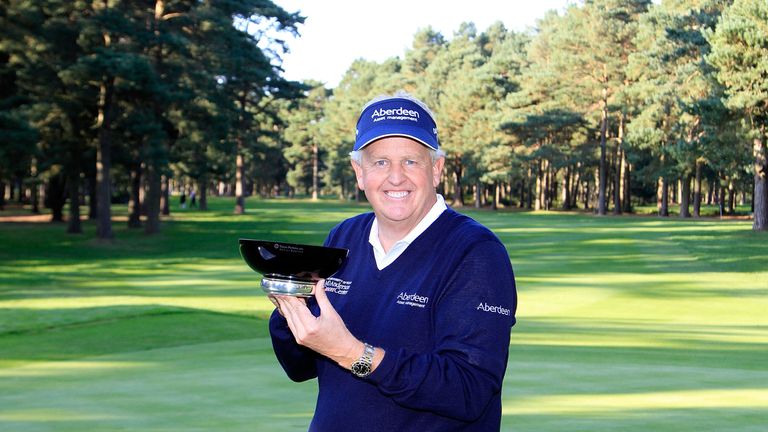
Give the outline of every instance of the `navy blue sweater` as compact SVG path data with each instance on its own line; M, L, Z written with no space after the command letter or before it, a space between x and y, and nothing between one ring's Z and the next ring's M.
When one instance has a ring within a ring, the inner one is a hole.
M340 270L325 282L329 299L353 335L363 341L384 349L386 354L374 372L364 379L358 378L332 361L296 344L284 318L275 311L269 322L275 354L289 377L297 382L318 377L319 393L310 431L499 431L501 414L501 390L508 357L510 329L514 324L517 298L514 278L508 255L503 245L493 233L473 220L449 208L390 265L381 270L377 268L368 235L375 215L366 213L342 222L331 231L325 245L350 249L349 258ZM318 306L310 300L310 309L318 316Z

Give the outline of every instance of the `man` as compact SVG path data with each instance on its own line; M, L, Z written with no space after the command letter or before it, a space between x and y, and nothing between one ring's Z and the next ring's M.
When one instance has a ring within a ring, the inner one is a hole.
M502 383L506 368L511 327L515 324L516 292L512 269L505 247L493 233L475 221L448 208L436 190L445 161L439 146L435 118L423 103L403 93L393 96L376 99L365 106L358 121L352 163L359 188L364 191L374 211L343 221L331 231L324 245L350 249L349 257L338 273L314 286L314 300L279 295L272 298L277 307L269 323L276 356L289 377L298 382L318 377L319 395L309 431L491 431L500 429Z

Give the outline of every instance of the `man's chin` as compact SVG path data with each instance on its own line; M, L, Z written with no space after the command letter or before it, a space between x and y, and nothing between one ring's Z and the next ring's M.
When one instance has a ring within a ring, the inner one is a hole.
M390 223L402 223L408 221L412 213L406 211L403 209L386 209L379 214Z

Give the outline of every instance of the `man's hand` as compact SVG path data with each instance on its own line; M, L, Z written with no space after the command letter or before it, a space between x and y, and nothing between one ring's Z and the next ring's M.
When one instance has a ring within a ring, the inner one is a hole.
M279 295L270 296L281 314L285 317L297 343L307 347L329 358L348 370L352 363L360 357L364 349L364 344L352 335L328 299L324 287L324 280L320 280L313 289L313 293L320 309L320 316L316 317L309 310L304 299L291 296Z

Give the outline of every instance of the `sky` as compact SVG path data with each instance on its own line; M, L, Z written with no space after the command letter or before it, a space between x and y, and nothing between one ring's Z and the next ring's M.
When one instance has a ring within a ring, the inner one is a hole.
M553 9L560 11L575 0L472 0L468 1L446 0L272 0L288 12L300 11L306 18L304 25L299 26L300 38L287 38L290 52L283 56L283 67L286 79L299 81L313 79L324 83L329 88L336 87L344 74L354 60L359 58L379 62L394 56L403 57L418 30L430 26L450 40L462 22L473 22L480 33L497 21L502 21L508 30L525 31L535 26L536 20L543 17L546 11Z

